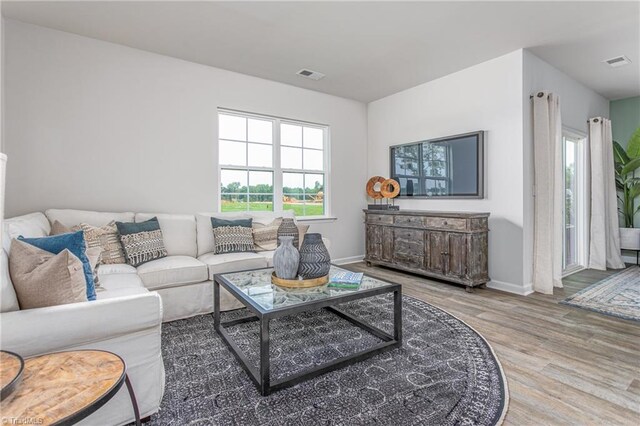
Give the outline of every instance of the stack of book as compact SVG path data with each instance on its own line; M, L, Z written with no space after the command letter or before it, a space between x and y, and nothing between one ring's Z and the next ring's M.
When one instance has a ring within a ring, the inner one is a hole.
M345 271L346 272L339 272L333 275L330 280L328 287L334 288L349 289L358 289L362 281L364 274L360 273L349 272Z

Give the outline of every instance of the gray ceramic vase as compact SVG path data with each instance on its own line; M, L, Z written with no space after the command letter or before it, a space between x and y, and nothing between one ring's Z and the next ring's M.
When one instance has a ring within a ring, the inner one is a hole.
M290 218L283 218L282 222L278 229L277 234L278 237L285 236L289 236L293 237L293 246L297 249L300 247L299 242L299 231L294 219ZM279 239L278 241L278 247L280 244Z
M273 258L274 269L277 277L283 279L296 279L299 265L299 260L300 256L298 250L293 245L294 237L290 236L278 236L279 246L274 253Z
M300 251L300 257L298 273L303 279L309 279L316 278L328 275L330 268L330 255L322 240L321 234L317 233L306 233Z

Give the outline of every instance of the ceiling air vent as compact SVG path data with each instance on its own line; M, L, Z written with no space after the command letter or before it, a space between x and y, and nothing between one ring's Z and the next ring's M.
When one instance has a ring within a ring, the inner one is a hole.
M625 65L632 63L631 62L629 58L623 55L608 59L604 61L602 61L612 67L619 67Z
M307 69L302 69L297 72L298 75L317 81L325 77L325 74Z

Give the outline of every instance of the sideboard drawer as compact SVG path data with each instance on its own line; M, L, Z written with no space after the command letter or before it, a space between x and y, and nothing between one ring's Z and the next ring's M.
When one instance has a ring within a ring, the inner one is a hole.
M433 228L455 230L467 230L467 220L458 218L434 217L425 217L427 228Z
M395 221L394 223L398 225L405 225L422 227L424 222L423 221L423 217L417 216L400 215L396 215L395 217Z
M367 222L369 223L376 224L392 224L393 222L393 216L391 215L369 214L367 216Z

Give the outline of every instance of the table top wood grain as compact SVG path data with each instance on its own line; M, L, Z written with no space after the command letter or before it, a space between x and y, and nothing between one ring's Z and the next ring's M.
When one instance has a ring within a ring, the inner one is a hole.
M3 423L8 420L25 422L34 421L42 425L58 424L96 405L101 406L100 402L118 390L124 381L126 369L124 361L118 356L109 352L89 350L81 350L48 354L26 359L23 378L16 390L0 403L0 411Z

